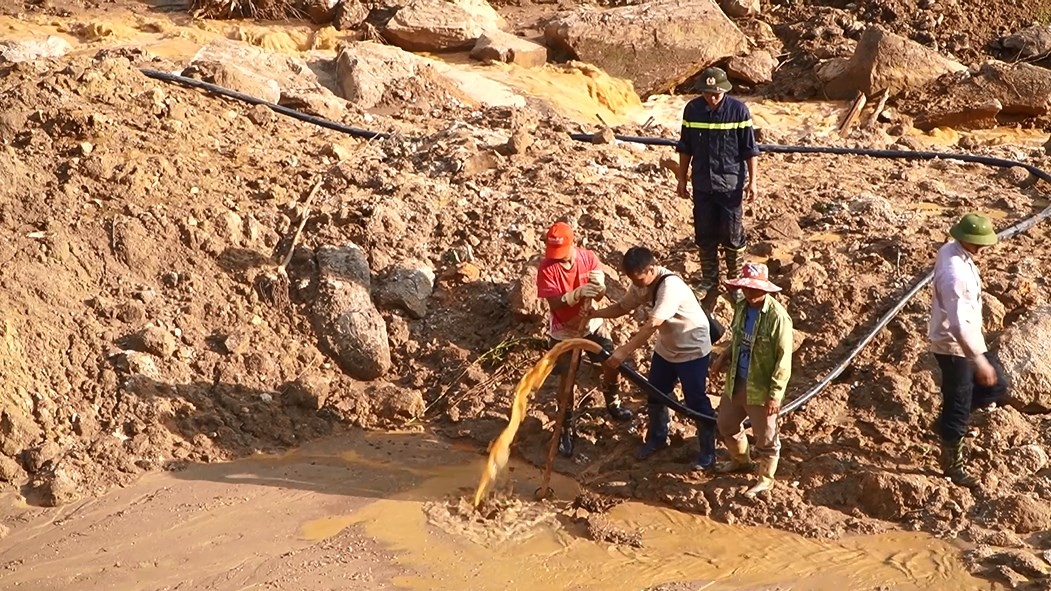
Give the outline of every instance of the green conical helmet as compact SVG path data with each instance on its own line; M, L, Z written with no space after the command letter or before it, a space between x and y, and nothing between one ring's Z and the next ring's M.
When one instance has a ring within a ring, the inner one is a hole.
M729 92L732 88L726 73L723 69L716 67L709 67L701 72L697 81L697 87L700 92L719 93Z
M950 235L959 242L985 246L996 244L998 240L995 230L990 220L986 217L976 213L968 213L962 217L949 231Z

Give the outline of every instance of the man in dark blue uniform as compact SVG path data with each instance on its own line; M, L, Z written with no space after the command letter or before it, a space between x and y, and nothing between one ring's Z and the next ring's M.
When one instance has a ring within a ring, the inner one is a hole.
M677 194L688 200L687 178L692 163L692 176L695 241L699 249L702 277L697 289L699 298L703 299L719 285L719 247L722 247L728 277L737 278L744 262L745 234L743 223L743 201L757 197L757 178L756 163L759 152L755 139L751 115L747 106L739 100L726 94L732 88L724 70L713 67L702 71L700 78L701 96L690 101L684 109L680 139L676 149L679 154Z

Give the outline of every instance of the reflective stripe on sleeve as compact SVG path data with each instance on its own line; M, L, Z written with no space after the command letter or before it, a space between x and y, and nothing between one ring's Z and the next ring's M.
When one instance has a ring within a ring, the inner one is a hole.
M685 120L682 121L682 126L687 128L696 129L721 130L729 130L747 128L753 126L753 121L750 119L745 121L720 123L700 122L693 122Z

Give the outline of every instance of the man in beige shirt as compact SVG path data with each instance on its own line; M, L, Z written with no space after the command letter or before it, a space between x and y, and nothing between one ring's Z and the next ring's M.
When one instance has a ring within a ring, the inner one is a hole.
M624 298L613 305L591 312L592 318L615 318L625 315L643 305L650 309L648 318L628 341L616 349L605 364L612 368L619 367L634 351L648 342L655 333L659 334L652 355L648 379L653 386L671 396L677 382L681 384L687 408L710 416L714 414L707 392L707 375L712 347L709 322L692 289L679 277L657 263L654 255L648 248L635 246L625 253L622 268L633 285ZM648 403L648 431L643 445L635 454L640 461L668 446L669 413L667 408L660 400L651 397ZM694 464L694 469L707 470L713 467L715 459L715 421L697 421L699 454Z
M938 424L942 447L941 466L943 473L959 486L975 487L979 482L964 469L963 443L973 410L994 403L1007 393L1007 385L999 361L988 351L982 330L982 284L974 258L982 249L998 242L990 220L978 214L966 214L949 231L954 239L939 249L935 265L932 287L931 317L928 336L931 343L930 348L938 363L941 375L942 406Z

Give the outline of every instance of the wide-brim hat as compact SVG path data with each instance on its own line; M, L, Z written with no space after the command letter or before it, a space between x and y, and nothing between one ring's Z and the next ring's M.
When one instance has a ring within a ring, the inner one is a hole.
M696 85L699 91L703 93L725 93L731 90L732 86L728 79L726 72L720 68L712 67L704 70L700 75Z
M758 263L746 263L742 268L741 277L734 279L729 279L724 281L725 285L738 288L750 288L772 293L780 292L781 288L769 281L768 274L768 269L766 265Z

